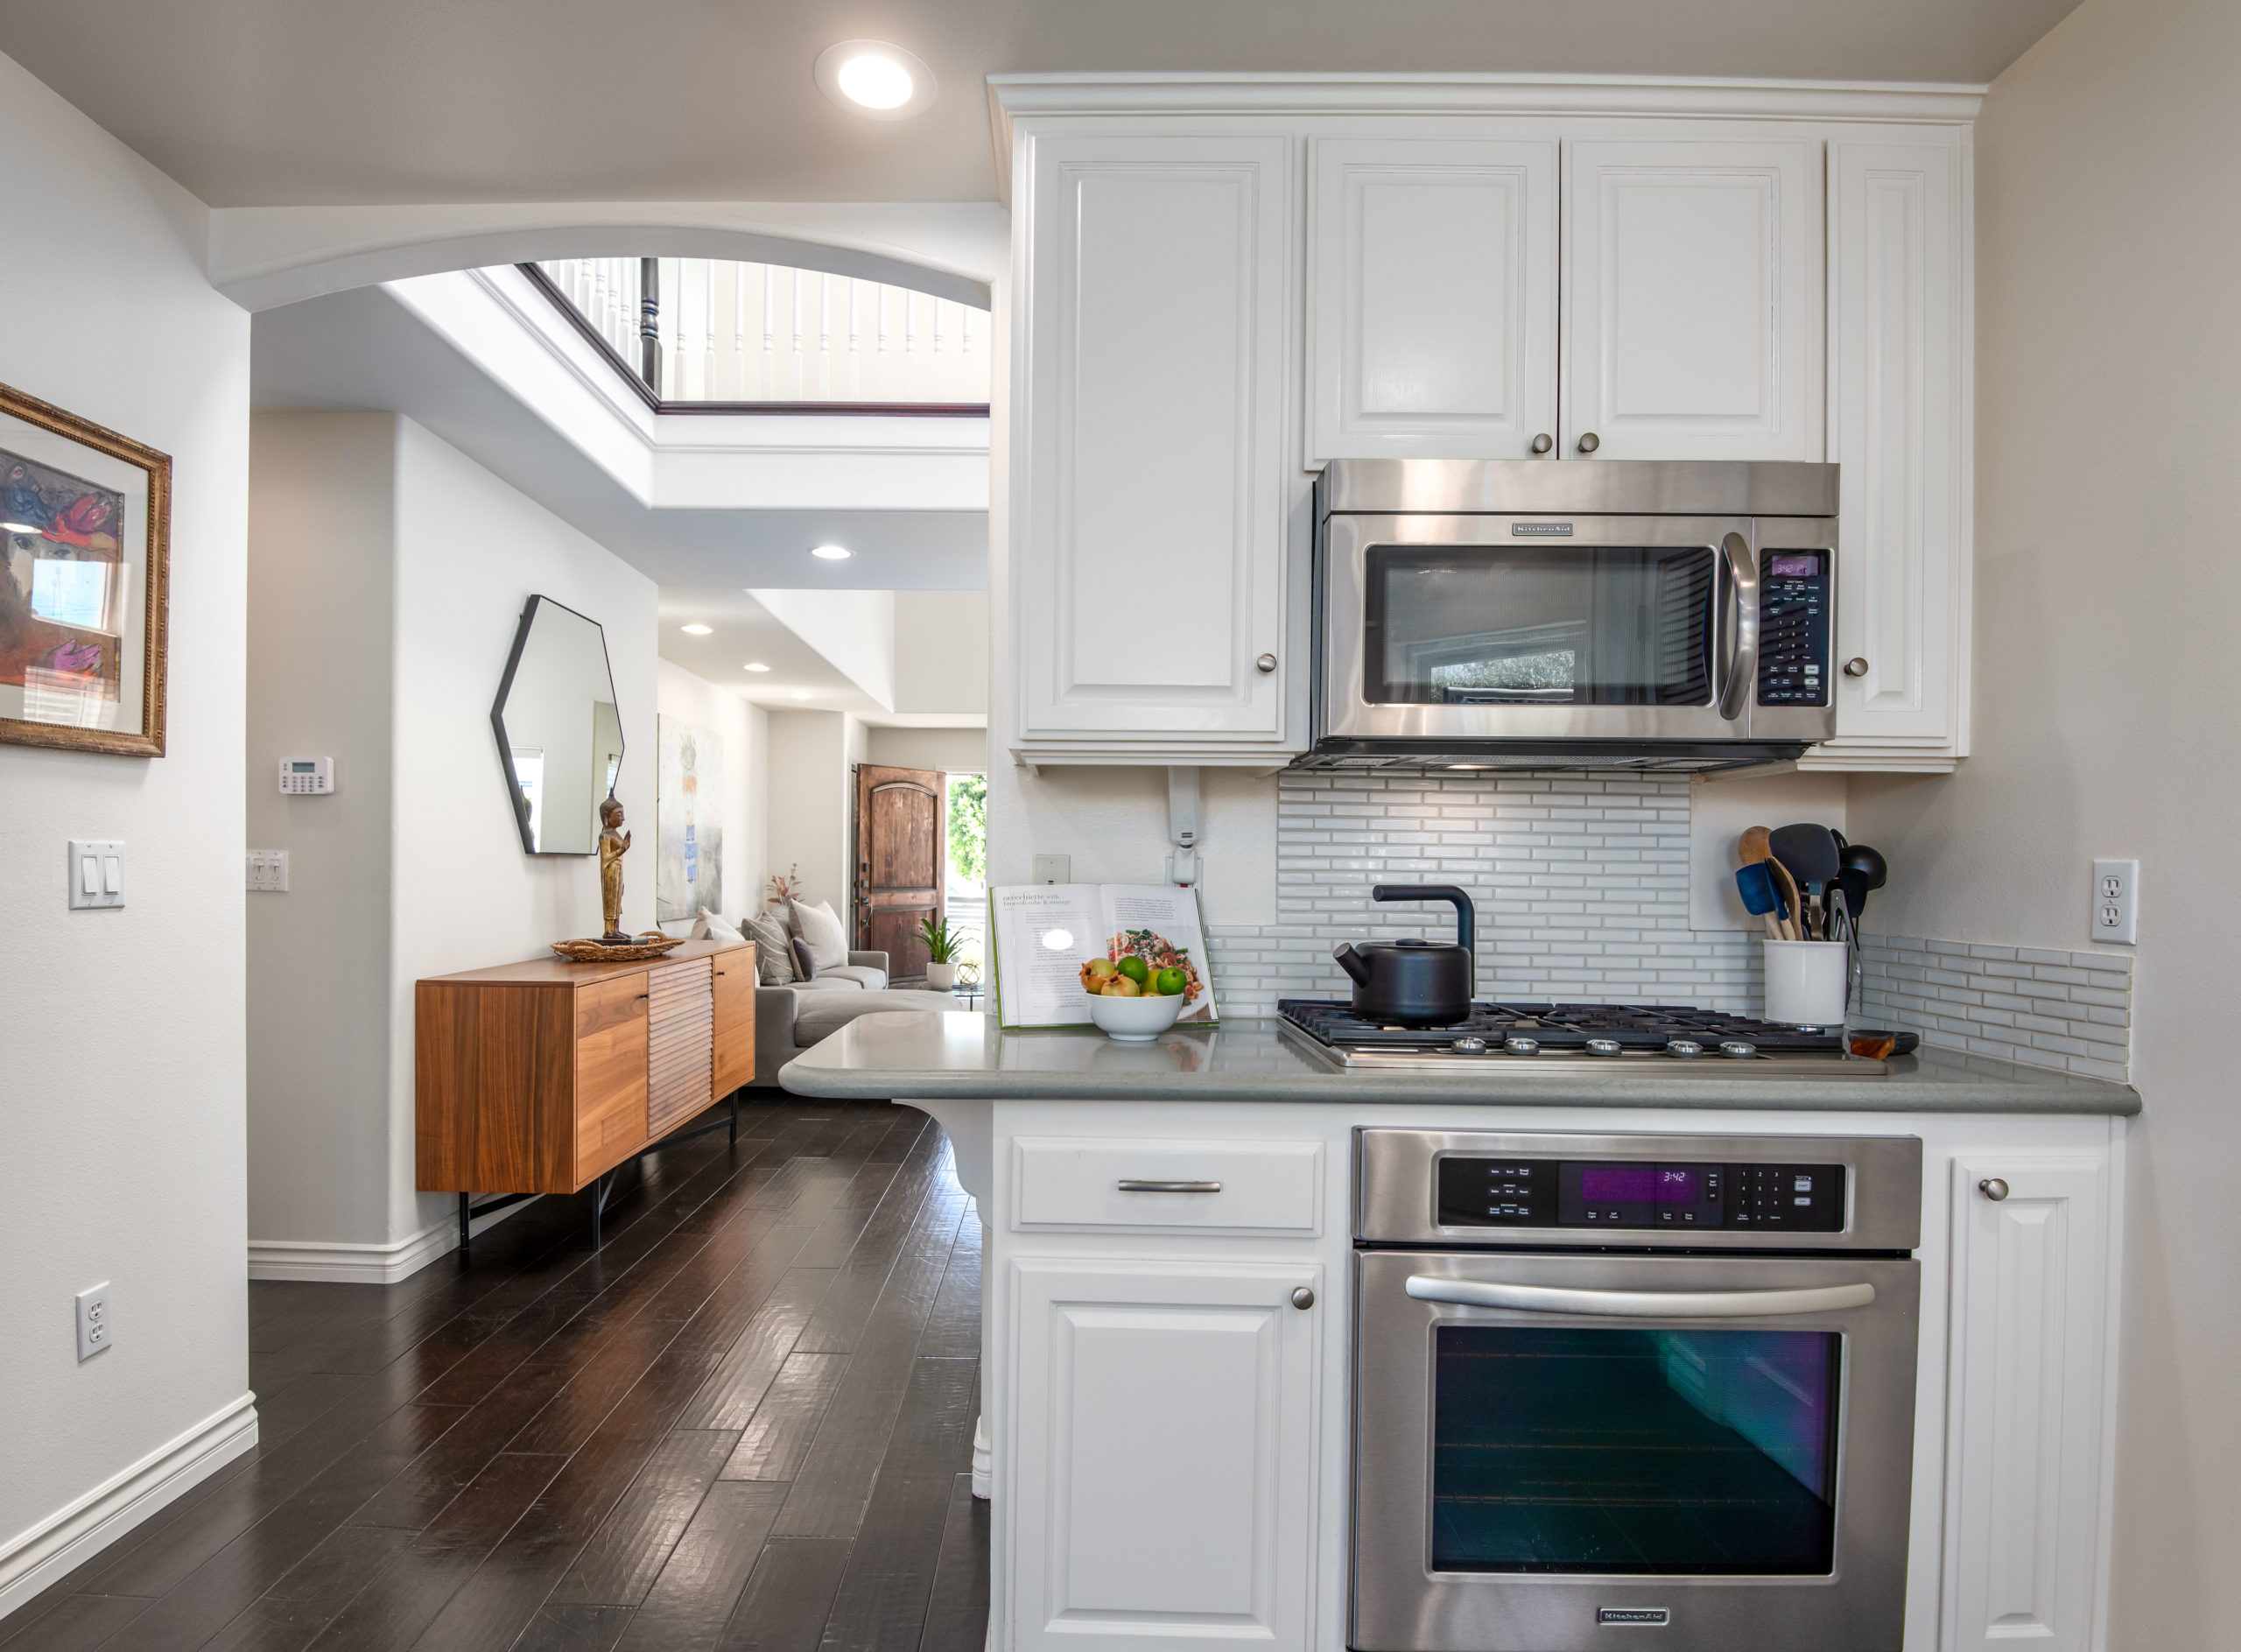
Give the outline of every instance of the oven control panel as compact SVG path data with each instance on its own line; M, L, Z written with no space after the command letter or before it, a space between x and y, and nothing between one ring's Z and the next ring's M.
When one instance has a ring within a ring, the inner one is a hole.
M1760 647L1756 701L1762 706L1826 706L1829 703L1830 554L1825 551L1769 551L1765 555L1760 595Z
M1840 1164L1649 1162L1449 1156L1437 1161L1438 1223L1443 1227L1582 1230L1653 1230L1669 1234L1713 1227L1741 1231L1841 1232L1844 1225L1844 1168Z

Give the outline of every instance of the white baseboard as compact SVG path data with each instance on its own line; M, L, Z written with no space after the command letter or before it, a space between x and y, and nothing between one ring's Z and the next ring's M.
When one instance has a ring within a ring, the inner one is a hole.
M256 1445L258 1425L254 1394L247 1393L26 1531L0 1545L0 1620Z
M450 1216L404 1240L387 1244L308 1241L249 1240L247 1276L252 1280L267 1280L389 1284L398 1283L457 1248L456 1218ZM534 1202L528 1199L474 1220L470 1232L476 1235Z

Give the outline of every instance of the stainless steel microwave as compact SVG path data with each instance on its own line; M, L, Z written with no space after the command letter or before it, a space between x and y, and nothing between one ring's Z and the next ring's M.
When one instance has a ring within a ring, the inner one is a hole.
M1837 467L1760 462L1353 460L1331 462L1317 484L1315 742L1298 766L1340 769L1541 768L1715 769L1793 758L1833 735Z

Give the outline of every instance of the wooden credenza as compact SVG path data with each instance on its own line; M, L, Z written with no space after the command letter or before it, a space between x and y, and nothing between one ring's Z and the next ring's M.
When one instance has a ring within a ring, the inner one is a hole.
M416 987L417 1183L421 1191L522 1194L574 1192L753 1079L755 1069L755 947L697 940L648 963L576 964L549 959L419 981Z

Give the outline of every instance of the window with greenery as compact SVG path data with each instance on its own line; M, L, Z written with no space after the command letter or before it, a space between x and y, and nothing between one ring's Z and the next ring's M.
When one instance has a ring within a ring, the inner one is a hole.
M948 850L950 864L957 876L974 883L985 882L986 874L987 784L985 776L977 774L952 774L948 778Z

